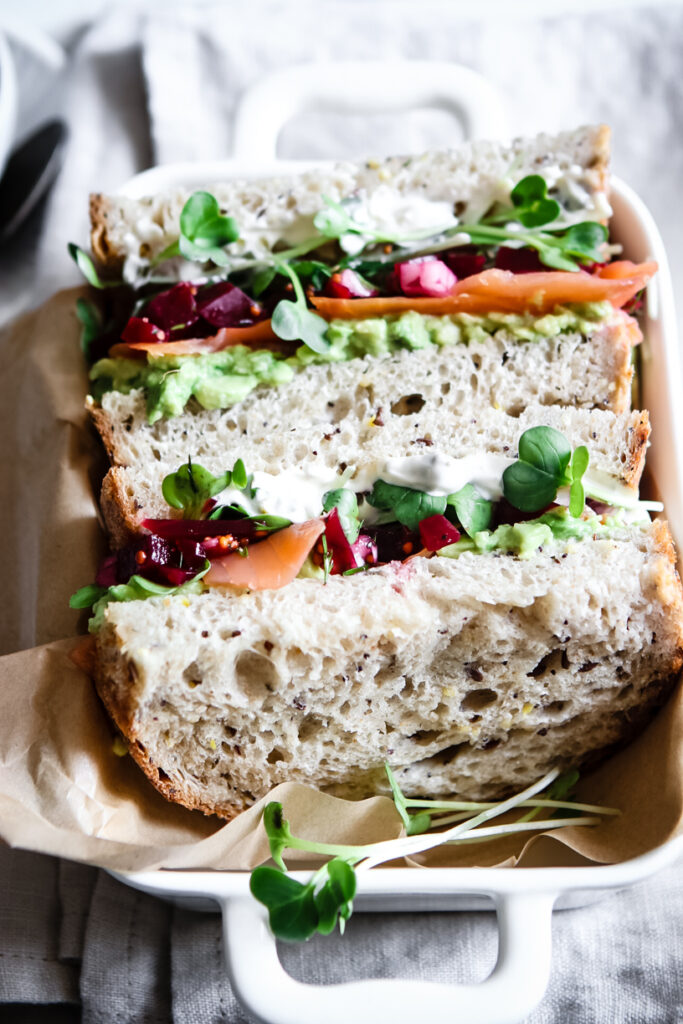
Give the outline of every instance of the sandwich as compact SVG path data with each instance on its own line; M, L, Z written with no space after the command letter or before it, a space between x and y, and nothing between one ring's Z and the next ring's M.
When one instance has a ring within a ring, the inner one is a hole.
M82 306L92 360L90 410L112 461L102 503L107 526L118 544L136 528L129 505L145 507L138 480L147 479L153 491L178 462L178 443L198 459L247 457L252 468L272 472L311 457L331 460L339 444L374 445L380 433L415 445L436 443L429 423L445 424L468 402L516 416L528 405L569 405L620 412L630 409L633 351L642 335L630 311L656 267L623 261L608 236L608 130L602 126L502 145L481 142L422 156L340 165L287 178L219 183L195 194L180 190L140 200L94 195L91 204L93 262L77 247L72 251L104 301L100 310Z
M167 798L230 819L283 781L305 781L337 795L359 797L386 790L385 762L410 793L493 800L557 768L588 765L631 736L667 696L683 661L683 602L670 534L656 503L641 501L638 493L650 431L647 412L630 409L639 297L657 266L628 262L608 236L608 130L589 128L505 145L477 143L420 157L340 165L286 179L231 182L137 200L98 196L91 199L93 261L76 246L71 251L102 301L78 307L92 369L89 408L111 460L100 500L112 547L93 584L74 594L73 607L92 609L96 687L136 762Z
M670 535L663 521L650 521L649 512L662 508L637 498L648 432L646 415L562 409L564 434L548 423L556 409L537 407L531 411L547 421L519 431L511 447L493 428L478 436L478 454L421 453L378 460L362 451L338 478L295 470L248 474L241 460L218 478L191 460L164 480L157 518L145 519L136 538L104 561L96 588L84 588L74 605L94 605L97 689L134 758L163 794L187 806L231 818L282 781L303 781L338 795L357 798L386 790L385 761L410 793L492 800L550 770L589 764L641 727L673 687L683 648L683 602Z

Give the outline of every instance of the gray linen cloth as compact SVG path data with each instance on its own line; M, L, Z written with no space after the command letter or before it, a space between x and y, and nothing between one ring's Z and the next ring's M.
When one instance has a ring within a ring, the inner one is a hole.
M353 2L279 3L273 0L247 5L230 0L220 4L114 9L72 42L65 101L72 135L64 170L42 221L34 218L29 232L0 254L0 321L78 279L65 256L64 242L87 237L87 191L112 189L151 162L229 156L232 117L239 94L268 71L300 61L401 56L453 60L482 71L505 93L512 132L560 128L587 121L608 120L615 130L615 167L647 200L662 228L677 280L683 271L683 211L679 196L682 169L683 11L677 6L583 13L539 20L498 5L496 19L481 21L454 3ZM245 1021L224 974L218 915L192 913L137 893L96 869L0 848L0 1002L81 1004L84 1022L207 1024ZM683 883L680 866L592 906L555 915L553 971L549 992L529 1022L663 1024L683 1020ZM297 978L320 983L376 976L428 978L454 982L483 980L495 962L496 919L489 913L356 915L345 934L282 950L284 965ZM297 117L282 133L280 155L310 157L407 150L446 142L459 130L440 113L387 119Z

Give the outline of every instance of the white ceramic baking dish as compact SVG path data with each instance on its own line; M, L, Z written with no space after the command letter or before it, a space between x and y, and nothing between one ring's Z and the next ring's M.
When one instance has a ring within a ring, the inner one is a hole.
M236 994L256 1020L270 1024L374 1024L413 1024L416 1019L445 1024L458 1020L471 1024L515 1024L525 1018L543 997L551 969L551 911L581 906L611 891L639 882L683 855L683 837L635 859L617 865L510 869L480 868L378 869L360 876L356 912L497 909L499 932L498 960L492 974L481 984L458 986L416 981L379 979L324 986L300 984L287 975L280 963L265 909L249 895L249 872L169 871L116 874L124 883L193 908L222 911L226 965ZM245 97L237 118L235 157L229 161L156 167L129 181L120 192L138 197L175 184L197 186L233 176L256 175L302 167L302 163L274 160L278 133L285 120L301 108L394 110L429 104L447 105L461 119L468 137L499 137L505 134L502 107L488 83L466 69L414 61L407 70L406 64L348 64L323 78L314 64L272 75ZM681 376L670 271L659 232L644 204L628 186L614 178L612 185L612 237L623 244L625 256L637 262L656 258L661 270L647 290L642 355L642 404L651 414L654 441L647 458L650 480L663 501L678 549L683 551L683 435ZM342 101L325 81L350 83ZM366 97L375 98L368 109Z

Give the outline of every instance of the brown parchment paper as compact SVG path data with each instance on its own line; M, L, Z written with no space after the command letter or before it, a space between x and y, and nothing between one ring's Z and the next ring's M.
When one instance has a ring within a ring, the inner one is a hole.
M280 800L296 834L323 841L363 843L399 836L402 827L391 801L383 796L359 802L342 801L300 784L283 784L230 824L168 803L154 790L130 758L116 756L111 745L115 734L88 678L68 657L85 622L67 607L70 593L91 580L104 547L95 498L105 463L83 407L87 384L74 309L79 289L61 293L5 330L0 339L0 480L0 551L5 598L0 624L0 652L9 652L0 657L0 837L12 845L120 870L179 868L248 869L268 859L268 846L259 819L267 799ZM623 814L590 828L569 828L527 839L523 837L434 850L416 859L416 868L434 865L564 865L617 862L650 850L683 831L683 684L640 737L581 781L578 792L581 799L619 808ZM305 863L304 857L289 856L291 863Z

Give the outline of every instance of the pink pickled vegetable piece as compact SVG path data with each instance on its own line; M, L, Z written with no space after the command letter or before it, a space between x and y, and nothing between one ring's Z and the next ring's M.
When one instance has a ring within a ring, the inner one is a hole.
M443 297L450 294L457 281L456 276L444 262L431 256L421 259L397 264L395 268L401 289L405 295L412 296Z

